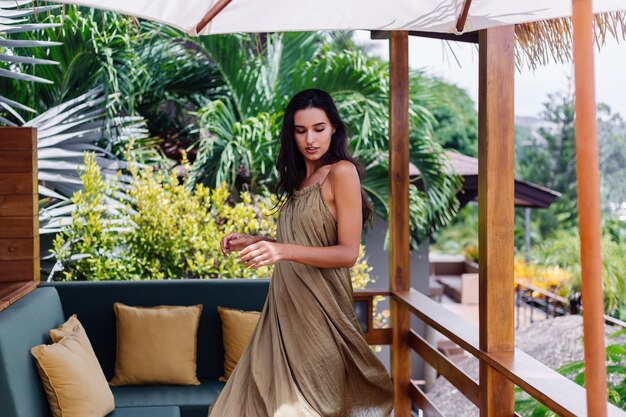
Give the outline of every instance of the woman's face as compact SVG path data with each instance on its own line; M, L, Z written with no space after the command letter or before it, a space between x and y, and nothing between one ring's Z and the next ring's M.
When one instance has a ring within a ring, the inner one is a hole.
M294 123L295 129L294 134L296 143L298 149L305 159L312 162L320 160L323 155L328 151L335 128L330 122L324 110L313 107L296 111L294 115Z

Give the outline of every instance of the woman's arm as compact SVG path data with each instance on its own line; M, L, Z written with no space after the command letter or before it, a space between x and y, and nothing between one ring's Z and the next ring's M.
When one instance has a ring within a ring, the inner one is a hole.
M249 267L256 268L273 264L280 261L292 261L322 268L352 267L358 258L362 227L361 189L358 174L353 164L347 161L340 161L330 171L328 180L334 199L338 230L338 245L326 247L314 247L265 241L257 242L248 246L240 252L240 259Z

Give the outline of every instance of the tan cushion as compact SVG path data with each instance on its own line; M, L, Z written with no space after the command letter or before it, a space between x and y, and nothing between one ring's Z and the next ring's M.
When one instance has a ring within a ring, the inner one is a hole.
M77 332L85 333L85 336L87 336L85 331L82 325L78 319L76 314L73 314L63 325L55 329L51 329L49 332L49 335L53 343L57 343L64 337L72 333ZM91 343L88 347L92 348Z
M229 378L248 344L258 322L261 312L245 311L227 308L218 306L218 311L222 323L222 327L224 351L224 365L225 375L218 379L224 383Z
M82 417L89 416L98 417L107 415L115 408L113 395L91 346L83 327L74 314L62 327L50 331L51 335L56 343L49 345L41 345L33 347L31 351L36 360L37 366L53 417Z
M112 386L146 384L200 385L196 373L197 332L202 309L202 305L188 306L131 307L116 302L114 308L117 320L117 349L115 369L115 375L110 382Z

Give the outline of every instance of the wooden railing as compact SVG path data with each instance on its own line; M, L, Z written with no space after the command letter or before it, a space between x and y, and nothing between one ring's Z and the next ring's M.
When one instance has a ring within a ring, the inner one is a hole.
M556 317L560 315L567 314L567 310L569 306L569 300L555 293L519 280L516 284L516 306L518 313L516 327L520 326L521 318L520 311L522 303L531 306L529 319L531 324L534 323L534 312L536 305L543 309L546 319L552 317ZM537 293L540 297L536 297Z
M569 300L553 292L549 291L543 289L525 282L518 281L516 285L516 308L518 309L517 320L517 327L519 327L520 321L520 316L519 311L522 302L532 306L537 302L541 302L546 318L553 317L560 315L567 314L570 309ZM604 314L605 323L623 328L626 328L626 322ZM534 308L530 311L530 320L531 324L534 322L533 315ZM522 294L529 294L525 296L532 301L522 300ZM535 294L539 294L539 297L535 297ZM575 308L572 312L577 312Z
M367 331L364 336L370 345L392 345L391 329L374 329L373 324L373 300L375 296L384 296L391 297L407 308L416 316L479 360L489 365L502 375L557 414L566 417L587 416L585 388L582 387L518 349L510 352L486 353L479 348L479 330L477 326L467 321L418 291L412 289L403 292L355 290L354 295L355 302L367 303L368 319ZM475 405L480 408L480 383L473 379L414 331L410 329L408 338L401 342L407 344L427 363L434 368ZM409 387L411 399L414 405L422 410L425 416L444 417L442 413L431 401L415 381L410 381ZM608 404L609 416L626 417L626 412L610 404Z

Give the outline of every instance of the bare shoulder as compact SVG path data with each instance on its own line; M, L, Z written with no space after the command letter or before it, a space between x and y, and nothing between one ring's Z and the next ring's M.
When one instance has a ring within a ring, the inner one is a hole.
M349 161L345 160L341 160L333 164L330 170L329 174L329 178L333 185L338 185L342 187L350 186L350 184L359 184L360 182L358 173L357 169L355 165Z

